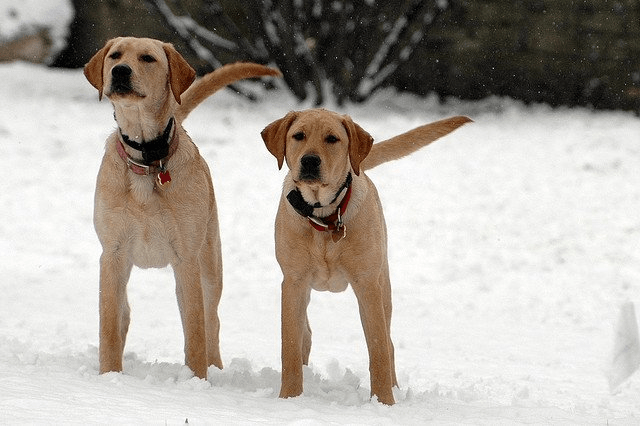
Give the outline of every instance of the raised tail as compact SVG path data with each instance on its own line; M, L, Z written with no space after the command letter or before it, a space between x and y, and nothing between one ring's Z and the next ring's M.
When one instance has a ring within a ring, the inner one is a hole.
M196 80L181 96L181 104L179 105L175 114L177 121L182 122L200 103L220 89L234 82L242 79L263 76L269 76L280 77L283 75L276 69L255 63L245 62L235 62L237 63L227 64L205 75L201 78Z
M369 154L362 162L360 166L362 170L368 170L386 162L402 158L412 153L455 130L459 127L474 120L464 116L455 116L418 127L414 129L384 141L374 144Z

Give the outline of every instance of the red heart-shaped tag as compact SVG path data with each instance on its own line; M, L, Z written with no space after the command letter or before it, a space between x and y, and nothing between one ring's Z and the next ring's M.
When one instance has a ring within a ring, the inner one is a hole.
M169 182L171 182L171 177L169 171L167 170L168 171L163 171L159 172L157 177L159 185L161 185L161 186Z

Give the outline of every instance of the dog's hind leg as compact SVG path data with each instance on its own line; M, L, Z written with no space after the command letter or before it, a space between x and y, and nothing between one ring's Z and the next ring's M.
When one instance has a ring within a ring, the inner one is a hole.
M395 351L391 336L392 300L392 292L389 268L389 263L388 256L384 256L379 279L380 288L382 292L382 300L384 312L387 331L389 354L391 369L392 386L398 387L398 383L395 366ZM384 234L383 235L385 248L387 245L387 234L385 221L381 205L379 204L381 214L381 218L383 223Z
M392 309L392 299L391 288L388 265L388 261L385 257L385 265L381 277L381 285L383 293L383 304L388 335L388 340L389 352L391 367L392 382L393 386L398 387L397 378L395 368L395 360L394 347L390 336Z
M210 223L209 226L207 240L201 254L200 264L201 270L206 338L207 360L207 366L213 365L221 370L223 366L220 354L219 341L219 337L220 323L218 315L218 307L223 287L221 247L218 229Z
M127 300L126 287L132 268L132 264L127 262L124 258L116 253L103 253L100 260L100 281L99 304L100 313L99 350L100 374L112 371L122 372L122 359L130 318L130 308Z
M309 365L309 358L312 342L312 333L309 322L308 315L305 315L305 327L303 330L302 353L302 357L303 365ZM307 299L307 306L309 302Z

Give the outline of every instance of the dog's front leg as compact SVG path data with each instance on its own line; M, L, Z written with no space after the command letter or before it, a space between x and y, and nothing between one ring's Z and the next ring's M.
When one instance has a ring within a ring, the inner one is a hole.
M303 362L308 360L308 352L310 348L310 336L306 343L303 337L308 328L306 310L310 295L310 288L302 283L289 280L285 277L282 286L281 313L281 348L282 370L281 388L279 396L285 398L299 396L303 390ZM303 349L303 342L306 347Z
M173 266L176 283L176 294L183 327L184 339L185 364L192 370L198 378L207 378L206 336L204 318L203 294L200 273L200 264L195 260L191 262L184 261Z
M99 303L100 324L99 339L99 354L100 374L114 371L118 372L122 371L122 359L130 317L130 311L127 299L126 287L133 266L117 253L111 253L103 252L100 261L100 280Z
M369 367L371 382L371 394L377 396L379 401L388 405L393 405L395 401L392 390L394 383L394 373L393 351L391 344L390 331L387 323L382 292L378 282L374 281L364 283L354 283L352 286L358 301L359 309L369 354Z

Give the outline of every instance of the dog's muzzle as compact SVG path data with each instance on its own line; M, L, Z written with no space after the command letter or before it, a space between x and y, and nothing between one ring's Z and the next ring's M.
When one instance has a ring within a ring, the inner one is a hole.
M131 82L132 69L127 65L116 65L111 71L112 76L111 89L112 93L124 94L131 93L133 90Z
M300 163L301 166L299 176L299 180L311 181L320 180L320 170L321 160L319 156L315 154L306 154L301 158Z

